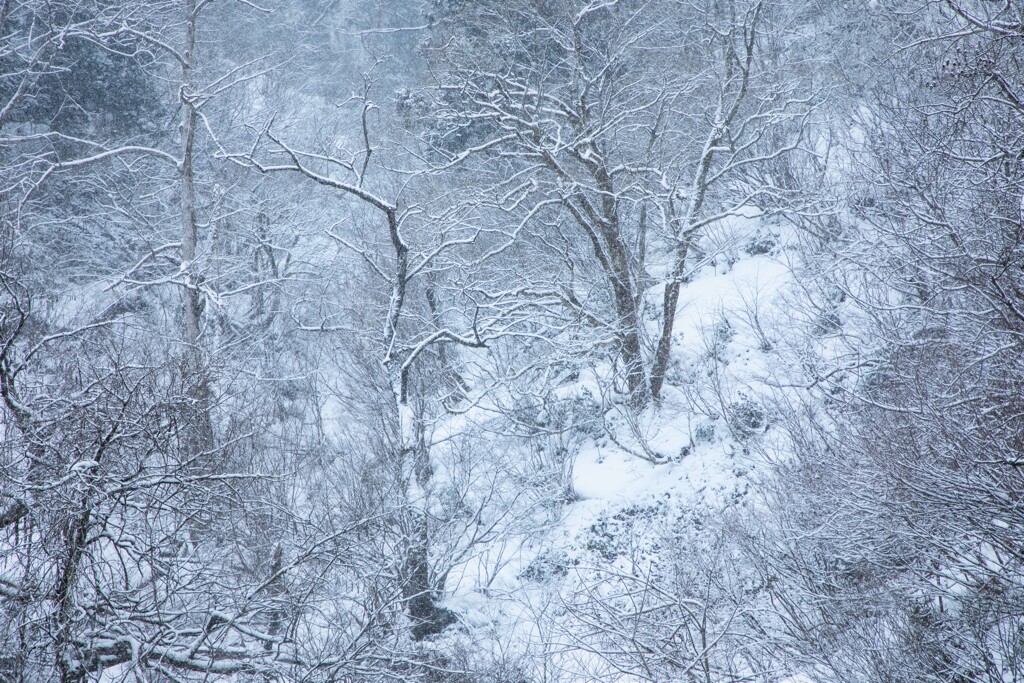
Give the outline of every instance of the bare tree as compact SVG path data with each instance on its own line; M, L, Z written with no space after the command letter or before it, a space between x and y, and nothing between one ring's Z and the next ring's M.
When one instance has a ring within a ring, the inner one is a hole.
M794 84L774 81L756 56L765 32L775 30L772 4L763 2L692 5L642 2L634 3L578 3L543 11L526 2L451 15L435 43L439 75L437 153L451 166L468 165L494 183L497 209L528 224L523 238L563 252L574 275L561 289L565 307L613 335L628 394L637 406L660 394L670 353L679 289L689 274L689 249L704 228L777 190L767 182L743 184L745 171L794 151L800 140L800 122L814 98L794 90ZM653 286L665 284L653 350L648 354L646 307ZM608 296L609 309L602 309L596 296L572 280L593 273ZM482 34L507 46L499 59L478 42ZM793 133L772 144L764 144L770 133L790 125Z

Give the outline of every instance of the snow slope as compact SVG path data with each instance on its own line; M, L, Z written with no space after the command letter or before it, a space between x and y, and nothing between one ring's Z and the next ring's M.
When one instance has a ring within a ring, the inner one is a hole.
M593 568L599 571L657 561L659 543L684 516L692 520L732 507L749 505L753 475L761 463L755 445L773 430L766 396L777 381L780 360L774 347L785 319L786 293L794 279L783 229L751 215L720 227L718 251L682 289L676 320L672 362L661 402L638 415L621 406L611 406L603 417L603 433L580 438L571 464L572 499L531 533L483 550L449 574L447 607L458 613L467 633L478 648L486 640L499 653L538 648L557 651L571 677L586 678L596 665L595 655L579 651L556 625L571 591L578 590L579 579ZM575 386L577 393L593 395L592 383L583 378Z

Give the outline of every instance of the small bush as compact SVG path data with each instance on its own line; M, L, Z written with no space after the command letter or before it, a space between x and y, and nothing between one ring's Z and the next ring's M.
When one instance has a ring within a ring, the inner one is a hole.
M711 422L702 422L695 427L693 431L693 439L695 443L709 443L713 441L715 436L715 425Z
M751 256L770 254L776 249L779 243L779 235L773 233L765 228L761 227L756 230L743 247L743 251Z
M739 399L731 403L728 407L728 423L731 430L738 439L745 439L764 429L767 424L767 416L764 407L758 402L742 394Z
M549 552L544 552L539 555L520 573L518 578L522 580L540 583L544 583L554 578L560 578L568 575L568 561L564 558Z

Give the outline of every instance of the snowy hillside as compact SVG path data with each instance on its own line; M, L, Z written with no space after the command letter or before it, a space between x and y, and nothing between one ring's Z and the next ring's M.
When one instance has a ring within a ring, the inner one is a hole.
M1008 0L556 0L4 0L0 15L0 683L1021 683L1024 668L1024 5Z

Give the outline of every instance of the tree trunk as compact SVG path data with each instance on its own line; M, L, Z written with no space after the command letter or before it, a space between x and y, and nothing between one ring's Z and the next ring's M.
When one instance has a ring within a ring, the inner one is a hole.
M455 621L454 614L436 604L438 592L444 587L435 585L432 579L429 558L429 518L426 508L426 502L433 473L424 436L422 419L407 401L398 405L403 463L403 469L409 478L406 493L410 514L409 542L405 562L405 574L402 588L412 626L411 633L413 640L422 640L438 634Z
M212 452L214 439L210 408L210 385L201 345L203 299L199 288L201 279L196 262L198 236L195 180L194 173L194 151L198 117L192 98L194 91L194 74L197 22L197 0L184 0L186 30L182 66L180 96L182 105L180 182L181 250L183 285L182 332L183 336L182 385L187 403L184 416L184 457L190 474L211 474L215 468ZM208 529L212 523L213 511L209 509L202 497L190 487L185 496L194 503L191 518L193 536Z
M649 394L640 337L640 327L639 315L632 289L613 281L613 290L618 327L620 357L624 367L626 381L631 403L637 407L644 407L648 402Z
M689 248L689 236L684 236L679 242L671 278L666 285L663 298L662 327L654 357L651 374L651 395L655 401L660 400L665 377L670 357L675 318L678 305L679 294L685 269L685 263Z

